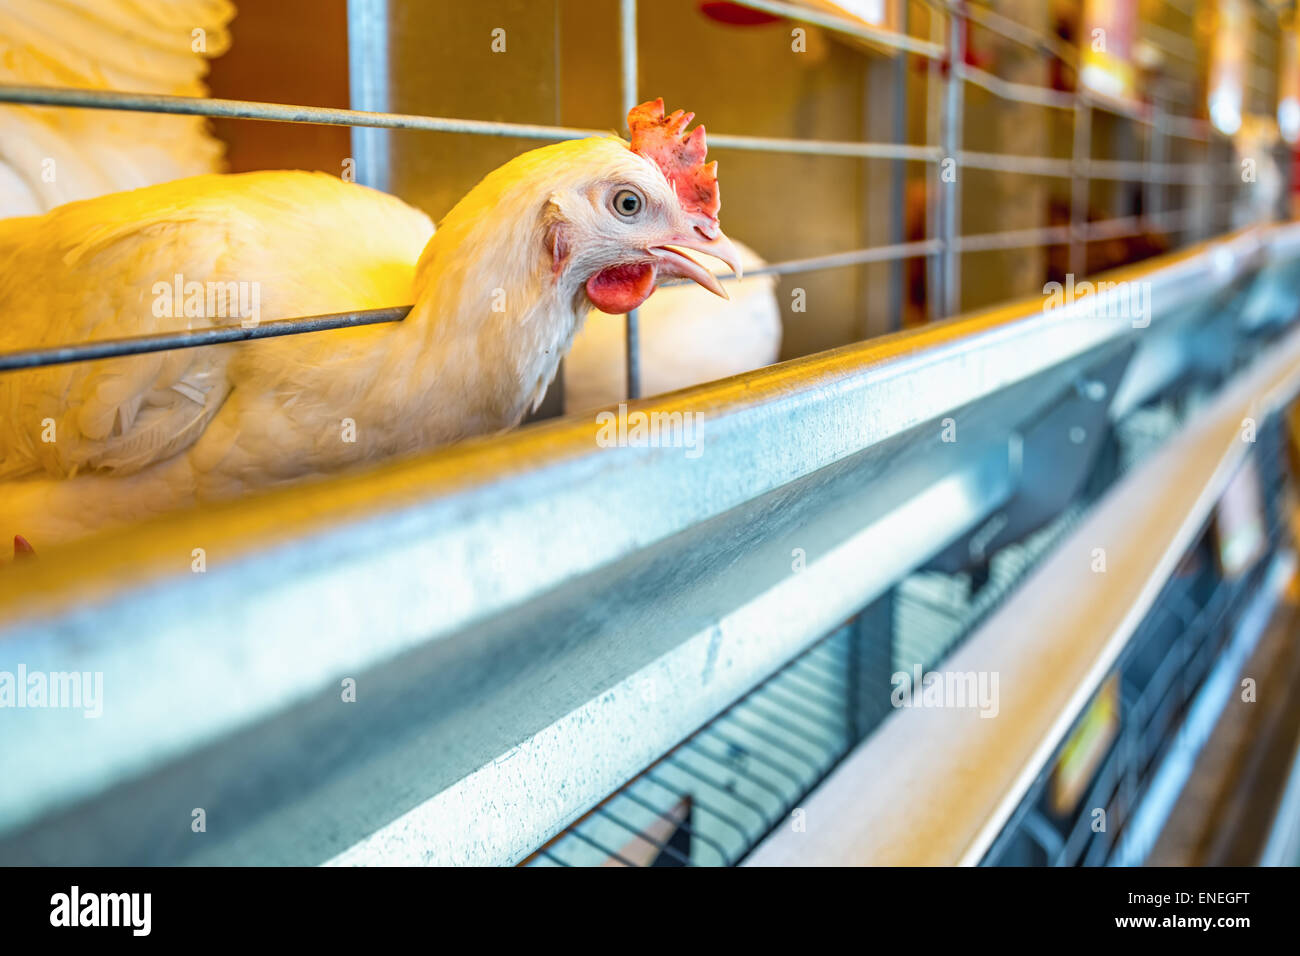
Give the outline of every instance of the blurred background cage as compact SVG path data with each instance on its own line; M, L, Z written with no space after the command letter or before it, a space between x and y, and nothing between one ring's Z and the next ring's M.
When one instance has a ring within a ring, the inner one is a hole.
M1290 216L1292 153L1300 112L1287 78L1296 43L1287 4L1143 0L1128 31L1108 4L882 0L878 3L585 0L424 4L387 0L243 4L230 27L230 51L212 60L209 98L132 90L72 90L12 81L0 86L0 102L31 107L211 117L231 171L298 166L356 178L440 216L486 171L534 144L614 127L631 105L655 95L698 112L723 171L726 227L770 262L754 273L777 275L785 360L1047 293L1047 288L1187 248L1139 276L1166 287L1203 277L1202 299L1170 293L1160 310L1170 345L1155 372L1151 344L1112 332L985 392L954 395L954 407L976 407L978 444L1045 449L1037 467L1018 462L1015 487L914 562L899 556L891 579L841 624L787 648L740 695L698 706L711 718L642 748L657 754L576 814L539 793L529 844L493 843L479 855L425 851L422 859L560 865L731 865L745 860L889 716L892 675L938 666L1001 607L1107 493L1283 336L1295 314L1291 234L1246 229ZM1102 697L1125 717L1085 776L1090 802L1050 801L1063 749L1024 796L982 862L1142 862L1151 836L1128 823L1249 598L1287 548L1284 410L1274 410L1263 429L1254 467L1267 520L1267 545L1239 578L1222 572L1202 540L1143 622ZM412 802L408 793L341 836L253 850L247 840L196 855L171 843L145 848L143 818L93 850L138 860L382 862L392 847L372 837ZM76 858L49 835L70 824L62 804L0 816L0 849L19 861ZM127 342L0 356L0 370L220 340L188 333L144 343ZM315 331L359 321L401 321L400 307L377 314L273 323L257 335ZM229 795L261 820L316 798ZM1004 320L993 312L947 334L971 351ZM642 393L636 314L627 323L627 395ZM1085 806L1106 805L1119 821L1106 842L1090 840ZM882 454L912 455L921 418L900 425ZM123 778L103 805L110 814L153 785ZM1230 50L1214 40L1226 20L1240 21ZM197 736L185 759L205 761L212 738ZM875 462L863 474L898 485L903 478ZM1006 318L1033 322L1033 310L1007 306ZM722 511L682 533L705 535ZM543 416L564 413L555 388ZM316 719L297 714L287 735Z

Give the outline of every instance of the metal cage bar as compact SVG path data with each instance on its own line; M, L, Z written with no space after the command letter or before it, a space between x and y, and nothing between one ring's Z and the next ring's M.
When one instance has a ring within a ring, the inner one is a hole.
M410 305L268 321L258 325L219 328L77 343L0 353L0 373L64 364L259 339L402 321L410 311ZM872 246L850 251L769 264L750 271L746 275L793 275L822 270L924 257L943 252L946 244L939 239L882 246ZM960 253L1069 243L1069 227L1041 227L1029 229L957 236L952 243ZM1088 240L1119 237L1142 232L1142 217L1125 217L1088 223L1082 229ZM1172 210L1149 220L1163 222L1178 222L1194 214L1195 209ZM670 280L665 286L684 284L690 280ZM724 273L721 279L735 279L734 273Z
M625 117L638 104L638 57L637 0L620 0L619 24L621 56L621 88L622 112ZM639 318L639 309L633 309L625 315L626 395L631 399L639 398L641 393Z
M709 137L716 148L953 164L953 180L940 179L936 236L919 242L862 249L776 264L754 274L783 274L901 259L914 255L936 255L937 314L950 315L960 310L960 254L1026 244L1034 234L1053 244L1059 235L1054 229L1022 230L1006 235L960 235L960 171L963 167L1070 179L1072 184L1070 271L1083 272L1085 245L1091 238L1115 235L1087 222L1088 184L1093 180L1131 181L1146 184L1209 185L1211 157L1198 164L1095 160L1089 155L1093 109L1102 109L1160 129L1167 136L1209 143L1209 127L1204 121L1106 100L1082 90L1072 93L1012 82L959 61L953 52L963 48L970 23L1077 68L1077 55L1067 44L963 0L926 0L947 19L944 44L922 40L777 0L746 0L741 6L814 25L894 50L949 64L942 86L939 145L811 140L720 134ZM549 140L606 135L598 130L223 99L9 85L0 85L0 103L137 111L372 128L403 129ZM1074 111L1074 152L1071 159L962 151L960 141L964 99L961 87L968 81L1005 100ZM399 320L406 309L398 307L369 313L280 319L253 329L225 329L33 350L0 356L0 372L39 366ZM624 113L636 104L638 60L637 7L635 0L620 0L621 97ZM635 310L625 318L628 396L640 396L639 320ZM1149 214L1143 224L1168 221Z

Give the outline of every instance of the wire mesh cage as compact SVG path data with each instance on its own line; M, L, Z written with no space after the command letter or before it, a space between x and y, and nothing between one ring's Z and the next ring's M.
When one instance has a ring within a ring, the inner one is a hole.
M1195 70L1203 67L1206 53L1192 38L1191 14L1171 3L1139 26L1145 42L1164 57L1163 84L1149 103L1135 105L1100 95L1078 83L1079 54L1055 29L1044 31L975 3L904 3L913 12L890 30L801 4L759 0L731 5L819 29L844 40L871 44L867 56L892 55L898 65L888 89L869 89L873 110L892 115L893 140L862 142L710 131L709 142L721 155L840 157L888 164L890 243L802 256L759 267L752 275L793 276L910 260L926 263L924 303L931 317L951 316L973 300L962 292L962 273L982 274L982 254L1042 248L1066 253L1056 270L1081 277L1091 271L1089 254L1109 242L1159 234L1191 241L1229 229L1246 198L1230 142L1195 113ZM354 2L351 7L353 94L362 110L99 90L0 85L0 103L346 126L356 130L359 155L385 157L365 164L375 182L384 185L399 135L421 133L545 142L601 134L600 129L383 112L393 97L388 30L398 29L400 4ZM77 343L0 355L0 371L396 321L406 316L401 302L390 308L319 316L278 316L253 328L226 327L107 342ZM1046 181L1066 184L1065 220L1029 228L972 232L967 176L982 189L984 172L1020 176L1006 199ZM1022 107L1046 110L1072 143L1069 158L970 149L988 133L972 123L971 98L977 92L1011 110ZM642 19L665 12L639 10L634 0L621 0L616 21L621 113L640 100L644 61L639 42ZM980 67L971 51L972 35L986 35L1053 66L1052 82L1037 85L1004 79ZM1276 55L1268 28L1254 32L1248 90L1256 108L1276 97ZM888 272L890 318L875 331L899 327L904 309L905 271L895 266ZM629 397L641 394L636 315L628 316L626 352ZM908 182L925 183L920 235L903 235ZM922 142L909 142L905 113L909 97L923 101L927 122ZM929 64L919 80L903 67L909 60ZM1251 6L1252 19L1264 26L1274 13ZM1110 159L1097 154L1109 146L1122 154ZM786 312L797 339L798 317ZM558 35L563 4L553 14ZM1118 211L1114 216L1097 212L1105 205ZM926 175L910 179L919 163Z
M806 218L826 229L786 228L777 259L745 273L806 284L833 274L853 290L835 299L828 332L782 301L787 358L933 320L1076 279L1279 215L1281 198L1264 205L1244 184L1234 142L1201 116L1198 74L1206 57L1189 3L1167 3L1140 24L1140 35L1167 63L1147 102L1108 97L1082 84L1078 41L1043 15L1029 26L986 5L954 0L904 3L896 28L885 29L804 3L745 0L726 5L835 40L830 70L853 62L852 122L807 122L804 136L742 109L723 113L738 125L709 131L709 147L744 170L727 202L767 231L791 226L778 203L757 191L753 171L764 164L814 180L834 161L866 184L838 209L817 209ZM961 571L918 559L866 606L782 659L775 671L669 746L576 820L567 815L526 861L531 865L734 865L777 828L797 821L801 801L890 715L893 676L938 665L1005 601L1116 479L1156 449L1235 368L1268 347L1269 336L1241 340L1215 364L1187 362L1193 373L1112 421L1103 417L1105 442L1087 478L1051 516L1008 532L984 523L995 545ZM598 68L618 78L605 97L616 101L581 123L559 103L557 79L550 123L408 109L392 39L410 26L401 3L357 0L349 5L353 109L249 100L0 84L0 104L344 127L369 181L402 194L417 170L415 136L444 138L446 151L469 139L510 154L526 145L599 136L655 89L659 8L620 0L616 15L595 21L618 39ZM1118 685L1125 728L1079 806L1111 806L1122 838L1128 809L1140 795L1249 588L1258 584L1257 572L1235 584L1192 575L1171 588L1135 643ZM381 308L273 318L264 322L32 348L0 354L0 374L145 354L406 321L409 303ZM1129 357L1100 337L1077 354L1065 350L996 397L973 389L968 401L997 403L1009 425L986 441L1002 468L1018 453L1027 415L1099 384L1090 365ZM1114 850L1084 839L1088 820L1044 813L1045 778L986 861L1100 862ZM918 412L876 449L839 449L784 486L753 495L793 499L861 453L865 473L883 473L886 457L907 452L926 416ZM1271 112L1276 90L1277 55L1259 29L1245 94L1251 111ZM1228 251L1214 263L1222 282L1211 303L1236 323L1253 254ZM645 392L643 329L635 310L625 319L623 394L634 399ZM1260 443L1273 546L1278 542L1277 426ZM558 0L539 20L555 29L542 66L563 71L565 2ZM814 88L791 111L820 119L844 104L834 91ZM975 37L1016 51L1004 76L981 58ZM721 505L688 534L741 533ZM1250 16L1266 28L1275 13L1252 5ZM778 187L798 194L798 176L786 175ZM1012 126L1033 127L1034 135L1005 137ZM1060 383L1044 383L1045 374L1067 367ZM776 454L746 458L775 469ZM478 543L498 559L501 543ZM1012 122L988 123L1001 110Z
M1285 502L1290 481L1282 422L1275 416L1261 428L1256 450L1243 474L1260 495L1268 543L1240 577L1220 570L1214 529L1207 528L1184 559L1179 572L1167 585L1115 667L1103 693L1113 692L1117 731L1103 743L1104 755L1087 776L1087 788L1071 800L1054 799L1053 786L1062 769L1061 750L1030 790L985 859L985 865L1137 865L1147 860L1162 820L1154 824L1142 817L1142 808L1171 752L1196 753L1208 731L1204 721L1186 726L1211 672L1219 667L1251 601L1273 571L1272 557L1290 541Z
M774 675L531 856L526 865L700 866L735 865L777 827L800 827L800 804L846 755L897 708L898 674L931 673L1014 591L1110 485L1158 450L1183 421L1171 408L1195 405L1208 390L1205 380L1193 380L1130 413L1113 425L1118 450L1113 468L1103 459L1090 490L1045 527L991 555L987 576L975 581L969 573L916 572ZM1178 728L1248 598L1258 590L1270 563L1262 557L1244 579L1219 580L1204 535L1196 550L1199 571L1171 582L1115 672L1123 674L1123 735L1108 751L1108 760L1090 772L1088 791L1063 835L1059 815L1045 811L1052 773L1043 774L985 863L1103 863L1114 848ZM1268 523L1270 554L1284 542L1282 496L1287 478L1281 456L1282 428L1275 416L1260 432L1258 459ZM1104 844L1092 839L1090 807L1111 809L1111 829ZM1038 847L1046 857L1028 853L1021 844Z

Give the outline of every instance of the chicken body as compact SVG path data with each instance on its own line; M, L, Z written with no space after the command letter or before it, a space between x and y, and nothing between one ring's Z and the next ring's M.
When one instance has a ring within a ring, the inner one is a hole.
M37 539L63 538L115 518L127 520L207 498L227 498L251 487L337 467L416 443L415 435L397 428L399 371L413 327L400 324L52 367L0 376L0 523ZM411 301L415 263L434 229L428 217L396 199L322 174L279 172L199 177L62 206L45 216L0 221L0 305L8 319L0 328L0 350L242 323L240 314L185 316L184 301L161 301L163 284L202 282L205 313L207 283L235 283L264 318L381 307ZM344 419L355 421L355 442L344 442ZM422 421L436 429L437 406ZM321 241L332 234L350 237L347 243ZM450 439L457 428L448 422L441 427Z
M559 142L521 155L490 174L450 211L436 234L427 216L390 196L318 173L278 172L196 177L62 206L42 216L0 221L0 351L414 303L408 318L398 323L58 366L0 375L0 532L24 535L37 546L168 511L513 426L541 399L589 306L597 301L640 303L653 292L656 277L684 276L716 288L714 276L665 242L738 260L716 223L716 185L707 210L679 199L673 161L648 158L614 137ZM666 127L677 137L685 124L658 106L646 149L662 155ZM624 215L613 206L631 190L640 198L634 215ZM702 177L702 130L696 129L697 155L689 175Z

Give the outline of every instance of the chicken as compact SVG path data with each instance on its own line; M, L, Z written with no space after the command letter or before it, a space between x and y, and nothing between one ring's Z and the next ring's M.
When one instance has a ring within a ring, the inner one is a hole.
M638 322L642 394L653 395L723 378L774 363L779 357L782 336L781 311L775 296L775 277L759 275L722 281L731 301L716 304L697 286L686 284L663 288L640 309ZM588 316L565 362L563 380L565 412L577 412L622 401L627 397L625 319L593 310ZM762 267L766 262L737 240L736 247L746 272ZM715 273L725 268L716 262Z
M188 96L206 96L203 80L209 58L221 55L231 45L227 26L235 11L229 0L171 0L164 4L124 0L0 0L0 83L115 90ZM209 133L205 118L50 107L0 106L0 217L33 215L71 201L217 170L222 159L223 145Z
M610 136L563 141L521 154L485 177L447 214L436 234L426 215L385 194L318 173L276 172L202 176L66 205L41 216L0 222L0 351L264 319L415 303L401 323L51 367L0 376L0 528L42 546L181 506L221 499L513 426L541 399L588 308L620 313L643 304L663 278L687 278L724 297L722 285L687 252L704 252L741 271L737 252L719 228L716 162L705 165L705 128L684 132L694 114L664 114L661 100L630 112L631 144Z

